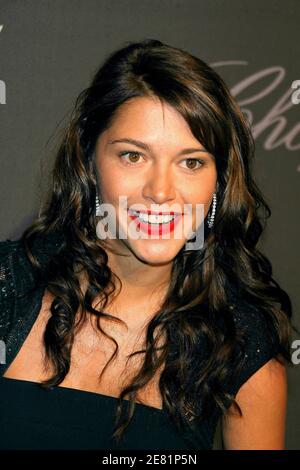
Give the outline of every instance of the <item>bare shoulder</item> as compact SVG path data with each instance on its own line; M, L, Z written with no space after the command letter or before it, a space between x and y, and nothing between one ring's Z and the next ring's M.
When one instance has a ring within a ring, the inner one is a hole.
M285 425L287 394L287 377L285 364L274 357L267 362L254 373L240 388L235 398L238 405L239 405L244 416L240 417L233 409L233 404L226 413L222 418L222 425L223 441L225 449L250 450L254 449L275 450L284 449L285 441Z

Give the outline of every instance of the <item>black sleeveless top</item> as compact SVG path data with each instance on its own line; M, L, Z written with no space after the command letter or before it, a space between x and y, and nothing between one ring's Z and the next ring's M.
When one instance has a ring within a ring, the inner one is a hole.
M122 440L117 444L111 439L117 399L111 396L64 387L56 387L51 390L44 390L38 383L22 380L2 377L6 370L13 361L29 333L39 314L45 287L35 279L31 265L19 240L8 240L0 242L0 426L1 432L0 449L88 449L197 450L212 449L218 420L221 415L220 410L216 408L209 418L203 421L192 431L179 432L171 421L165 408L162 410L136 402L134 414ZM255 372L278 353L278 344L275 337L271 335L263 315L255 308L248 305L231 288L228 292L229 306L236 324L247 336L247 342L244 354L244 365L240 373L232 375L227 391L235 396L242 384ZM41 263L46 263L59 247L63 240L63 236L59 231L35 242L35 254Z
M0 449L82 449L87 450L94 449L120 449L165 450L194 448L188 444L170 423L165 411L138 403L131 423L121 443L117 445L110 438L113 431L113 417L115 413L117 398L109 396L63 387L57 387L52 390L44 390L36 383L22 380L0 377L0 420L1 430ZM203 439L203 448L208 444Z

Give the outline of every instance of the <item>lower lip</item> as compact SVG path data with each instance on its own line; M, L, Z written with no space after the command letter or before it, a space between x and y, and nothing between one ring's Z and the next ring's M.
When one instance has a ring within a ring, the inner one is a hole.
M130 219L134 220L138 228L145 233L149 235L161 235L171 233L173 232L178 223L181 218L182 214L180 214L176 215L174 219L168 223L152 224L146 223L141 221L138 216L134 215L129 212L128 213Z

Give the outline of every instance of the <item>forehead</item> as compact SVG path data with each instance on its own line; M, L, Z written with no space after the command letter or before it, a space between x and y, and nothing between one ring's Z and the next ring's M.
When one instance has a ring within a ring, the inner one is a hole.
M184 140L191 144L199 144L199 142L193 134L188 124L181 114L176 109L166 102L161 102L157 97L135 97L120 105L116 111L109 127L106 131L106 135L107 139L124 137L143 138L153 142L158 139L163 139L170 140L179 144Z

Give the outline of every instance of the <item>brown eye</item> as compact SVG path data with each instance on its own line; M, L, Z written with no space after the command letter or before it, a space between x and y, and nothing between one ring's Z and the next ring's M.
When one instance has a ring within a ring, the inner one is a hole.
M129 158L132 163L132 160L135 164L138 160L139 158L139 156L140 155L136 154L131 153L129 157Z
M130 159L128 163L128 161L125 161L125 164L130 165L134 165L134 164L139 162L139 158L142 156L137 152L133 152L127 151L125 152L121 152L119 155L122 159L126 157L126 156L130 156L128 158Z
M189 158L190 159L185 159L186 163L187 161L187 168L193 171L199 169L203 166L204 162L200 159L195 159ZM197 165L197 164L199 164L198 168Z

